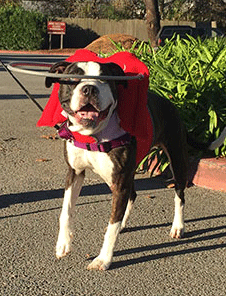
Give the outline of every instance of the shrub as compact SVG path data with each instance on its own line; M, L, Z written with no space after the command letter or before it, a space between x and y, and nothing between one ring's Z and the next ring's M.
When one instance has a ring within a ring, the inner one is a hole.
M64 6L68 5L69 16L72 17L88 18L111 19L117 20L130 19L143 19L145 15L146 9L144 2L141 0L117 1L119 0L110 1L104 0L106 1L96 0L74 0L73 3L67 2L69 3ZM56 2L55 0L50 2Z
M41 48L45 38L46 28L46 21L45 16L41 13L37 11L27 11L22 7L18 5L6 5L0 8L0 48L10 50L32 50Z
M226 81L225 77L226 73L226 40L221 38L217 39L207 39L203 41L192 37L188 39L182 39L178 36L177 40L168 40L165 45L156 51L147 43L143 42L134 44L130 51L146 64L150 72L150 80L149 89L153 92L172 101L179 110L179 111L188 131L197 139L204 142L212 141L218 137L220 133L226 125ZM226 140L223 146L215 151L215 156L226 156ZM165 157L159 157L162 163L162 168L166 167ZM118 51L124 50L120 44L115 44ZM157 155L160 156L162 152L158 151L150 156Z

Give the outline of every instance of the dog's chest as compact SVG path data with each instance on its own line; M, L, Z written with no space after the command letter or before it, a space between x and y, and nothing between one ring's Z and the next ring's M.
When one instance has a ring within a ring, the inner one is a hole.
M107 153L95 151L90 151L83 149L75 147L73 144L67 141L66 145L68 161L70 165L75 171L77 175L84 171L84 170L88 168L92 170L92 171L96 173L110 186L112 185L112 176L114 169L114 165L110 157Z

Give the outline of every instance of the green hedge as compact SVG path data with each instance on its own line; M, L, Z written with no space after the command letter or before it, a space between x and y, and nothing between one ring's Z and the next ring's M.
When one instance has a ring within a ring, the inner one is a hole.
M168 40L164 46L154 50L149 43L143 42L138 42L134 44L130 51L146 64L150 72L149 87L150 91L168 99L177 107L185 124L188 131L192 134L195 139L204 142L212 141L219 137L219 135L226 125L226 38L207 39L203 41L192 37L188 39L182 39L178 36L176 40ZM157 168L161 171L165 170L169 163L165 154L159 147L150 153L140 164L140 168L147 169L155 157L157 158L157 163L151 173ZM220 157L226 157L226 139L223 145L219 148L215 150L215 156ZM118 51L125 51L121 44L117 44L112 41L115 45ZM191 149L190 154L199 157L203 155L198 152Z
M226 125L226 38L200 40L191 37L187 40L179 37L175 40L166 41L165 46L161 47L156 51L152 48L149 43L134 44L130 51L134 53L138 58L146 64L150 72L150 80L149 89L153 92L168 99L176 105L188 130L197 140L205 142L216 139L219 135ZM215 151L215 156L226 156L226 140L221 147ZM115 44L118 51L125 50L120 44Z
M41 13L37 11L28 11L23 8L24 7L12 5L6 5L0 8L0 49L13 50L33 50L42 48L43 43L45 39L46 29L46 20L45 16Z

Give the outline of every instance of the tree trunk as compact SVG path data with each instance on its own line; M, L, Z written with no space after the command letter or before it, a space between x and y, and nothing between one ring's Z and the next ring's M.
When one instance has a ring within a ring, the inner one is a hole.
M150 40L152 48L158 46L157 34L160 29L160 15L158 5L158 0L144 0L146 7L146 18L148 34L148 37Z

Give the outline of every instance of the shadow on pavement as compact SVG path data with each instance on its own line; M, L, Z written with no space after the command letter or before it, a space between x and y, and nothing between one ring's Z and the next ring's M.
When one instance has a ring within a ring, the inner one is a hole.
M4 195L0 195L0 208L5 208L11 205L22 203L26 203L40 201L45 200L62 198L64 190L62 189L55 190L48 190L29 192L19 193ZM140 179L135 180L135 187L136 191L149 190L165 188L164 183L157 179L155 180L148 178ZM101 183L93 185L83 186L80 196L104 195L111 194L111 191L105 183Z
M159 244L142 246L130 248L114 252L114 258L131 255L134 257L130 259L116 261L111 264L110 270L116 269L136 264L147 262L154 260L181 255L191 254L205 251L209 251L218 249L222 249L226 247L226 243L224 241L226 236L226 232L212 233L218 231L226 230L226 225L221 225L223 226L212 227L201 229L186 233L184 238L177 240L173 239L164 243ZM134 231L141 231L150 229L155 228L161 228L170 227L171 223L161 223L159 224L154 224L142 226L125 228L121 235L127 232ZM226 214L221 214L223 215L219 215L204 217L200 217L184 221L187 223L192 223L200 221L206 221L221 218L225 218ZM193 247L195 243L200 244L196 247ZM94 259L94 257L89 257L89 261ZM143 255L146 251L150 254ZM158 254L156 254L156 250L160 250ZM209 242L212 242L212 244L205 245ZM172 250L172 248L177 248L177 250ZM165 249L170 250L168 253ZM142 253L142 256L138 255Z
M216 244L212 245L195 247L176 251L164 252L157 254L143 256L136 258L114 262L112 264L110 268L110 270L116 269L135 264L147 262L154 260L171 257L201 252L205 251L209 251L213 250L222 249L226 247L226 246L225 242L224 244ZM173 242L169 244L169 247L172 247L176 244ZM140 249L139 247L139 252L143 252L146 250L146 246L144 251L142 247ZM151 249L156 246L150 245L149 247L149 251L151 251ZM226 233L222 233L222 237L226 237ZM164 244L162 244L162 249L164 246ZM159 248L161 248L161 245L159 245Z
M115 269L131 265L164 258L181 255L199 253L197 252L209 251L218 249L222 249L226 247L226 243L222 243L224 242L226 236L226 232L216 233L212 234L213 232L225 230L226 226L224 224L223 226L211 227L212 228L201 229L194 231L186 233L184 239L177 240L173 240L169 242L159 244L140 247L123 250L114 252L114 257L117 257L132 254L135 258L113 262L110 269ZM187 220L184 222L189 223L189 222L193 223L197 221L208 220L220 218L225 218L226 214L224 215L219 215ZM166 223L164 224L149 225L144 227L139 227L135 230L138 230L152 228L167 227L171 225L171 223ZM181 249L167 252L165 251L166 248L170 249L176 247L181 247ZM145 252L154 253L147 255L143 256L139 256L140 252L142 254ZM164 251L154 255L155 250L160 250L164 248ZM205 245L204 246L205 242L212 242L212 244ZM200 244L196 247L194 247L194 243ZM202 236L202 234L207 234L206 236ZM192 243L192 247L188 247L191 245Z

